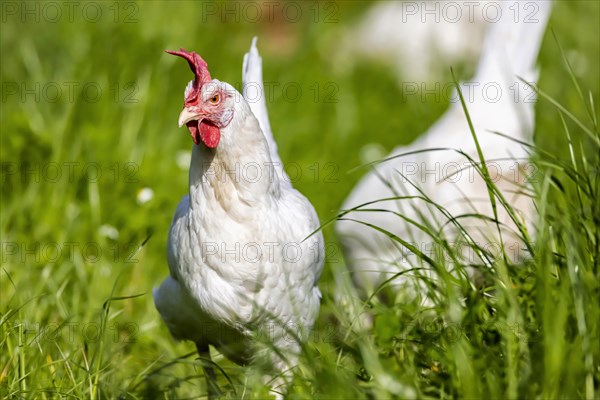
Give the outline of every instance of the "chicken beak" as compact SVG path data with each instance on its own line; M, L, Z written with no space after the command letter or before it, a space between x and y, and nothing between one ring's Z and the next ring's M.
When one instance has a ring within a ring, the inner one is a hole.
M188 108L184 107L181 113L180 114L178 122L180 128L188 122L194 120L200 120L201 118L200 114L197 113L192 111Z

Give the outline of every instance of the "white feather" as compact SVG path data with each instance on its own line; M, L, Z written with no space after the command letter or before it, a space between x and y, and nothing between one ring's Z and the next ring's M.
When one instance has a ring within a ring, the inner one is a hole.
M279 156L277 146L270 125L266 104L266 94L263 83L262 72L262 60L256 46L257 41L257 37L254 37L249 52L244 55L242 72L243 90L243 94L244 98L248 103L252 112L258 120L261 129L267 141L269 147L271 159L274 165L275 171L283 184L288 184L291 186L290 180L284 170L283 165Z
M186 87L184 93L184 100L187 99L187 98L193 87L193 80L191 80Z

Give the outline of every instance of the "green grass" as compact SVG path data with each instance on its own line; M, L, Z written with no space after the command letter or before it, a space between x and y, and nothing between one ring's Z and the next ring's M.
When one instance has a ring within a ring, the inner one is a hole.
M337 31L351 25L369 5L358 2L339 2L336 23L315 22L308 5L300 22L222 23L215 17L203 22L194 2L121 4L116 15L111 3L99 3L103 13L97 24L86 21L78 12L71 23L65 13L60 22L27 20L3 13L1 44L2 109L0 114L2 175L0 224L2 268L0 275L0 393L6 398L192 398L205 394L203 375L192 344L173 342L153 305L151 291L167 274L165 247L167 230L178 201L187 191L187 165L177 163L191 148L190 136L175 126L189 72L185 64L161 52L167 48L195 49L208 61L213 77L239 85L242 57L254 35L258 35L266 81L278 83L268 104L272 125L284 163L299 167L302 173L293 184L312 200L323 223L338 215L340 204L364 170L346 173L362 163L358 155L365 145L378 142L388 150L423 133L443 112L447 104L402 97L393 73L384 66L358 60L354 69L338 74L331 66ZM325 230L329 258L320 285L324 297L320 317L304 355L289 398L598 398L600 384L599 313L600 195L598 133L598 103L600 97L598 1L557 2L550 22L558 41L548 31L541 51L534 159L539 168L534 187L539 216L531 260L520 266L497 262L486 273L485 286L475 288L462 272L464 264L454 264L458 275L446 275L434 289L437 295L430 311L403 300L387 287L365 302L353 286L329 226ZM268 395L257 374L216 357L231 383L221 373L219 382L231 398L259 398ZM304 93L295 103L279 87L296 82ZM373 316L373 329L367 333L358 330L361 310ZM137 201L142 188L151 188L155 196L146 203ZM457 66L458 79L467 78L472 65ZM442 268L450 250L431 260ZM336 89L335 102L322 101L331 88ZM443 82L452 82L449 68ZM135 20L125 23L131 11ZM56 99L56 85L63 91Z

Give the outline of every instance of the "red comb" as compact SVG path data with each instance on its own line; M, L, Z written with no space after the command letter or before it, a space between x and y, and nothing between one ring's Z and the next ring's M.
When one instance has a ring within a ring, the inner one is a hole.
M211 81L211 77L207 67L207 63L203 60L201 56L194 52L188 52L181 47L180 51L175 51L165 50L166 53L181 57L187 60L190 67L195 76L193 84L193 89L190 93L187 100L197 96L202 85Z

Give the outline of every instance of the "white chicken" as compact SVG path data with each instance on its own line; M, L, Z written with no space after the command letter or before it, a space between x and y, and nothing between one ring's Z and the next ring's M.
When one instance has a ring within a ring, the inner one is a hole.
M493 18L495 9L489 0L474 2L437 1L426 2L404 1L389 1L375 2L358 22L349 28L343 29L341 38L333 54L336 61L334 68L341 69L351 68L358 60L377 60L389 64L394 70L401 86L407 82L432 81L446 72L446 65L474 61L481 50L483 32L488 24L487 13Z
M179 126L186 124L194 141L189 176L189 194L180 201L170 228L167 250L170 275L153 293L155 303L173 338L194 341L204 362L209 398L218 392L214 372L210 366L209 344L234 362L241 364L253 362L271 364L266 378L276 378L270 384L275 392L285 391L286 376L297 361L302 340L306 340L318 314L321 295L317 285L324 263L324 242L320 233L307 237L319 227L319 221L311 203L292 186L282 167L269 125L262 79L262 61L257 50L255 38L243 66L244 97L227 83L211 78L204 60L195 52L167 52L186 59L196 77L186 88L184 107L179 118Z
M391 159L376 165L354 188L341 207L345 210L358 209L345 215L335 226L357 285L370 292L380 283L400 272L404 272L393 284L405 287L411 299L422 289L422 280L412 280L409 269L422 266L414 254L384 234L366 225L370 224L383 229L410 243L425 254L435 254L435 242L426 232L408 221L412 220L431 226L433 231L441 232L452 244L462 234L440 210L423 200L420 191L459 220L476 244L498 254L500 237L495 223L473 215L494 217L486 184L459 149L478 163L478 152L460 102L455 100L444 115L425 133L412 144L395 148L387 158ZM528 191L528 178L533 171L526 148L514 140L531 143L534 125L534 110L535 92L517 77L533 83L537 78L536 61L551 8L550 1L529 2L535 6L536 14L515 16L510 8L515 2L501 2L502 17L498 22L490 24L475 77L467 84L462 82L461 89L491 177L521 219L530 227L535 213ZM514 260L524 257L522 236L504 208L498 204L498 221L503 224L502 239L509 257ZM476 263L480 255L468 253L462 255L470 258L467 262ZM510 138L503 137L493 132L500 132ZM409 196L400 201L397 196ZM395 197L395 200L377 201ZM421 299L428 302L425 294Z

